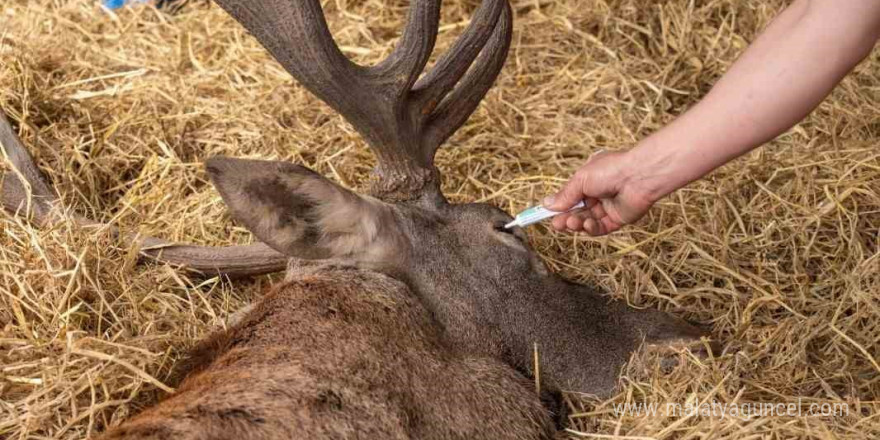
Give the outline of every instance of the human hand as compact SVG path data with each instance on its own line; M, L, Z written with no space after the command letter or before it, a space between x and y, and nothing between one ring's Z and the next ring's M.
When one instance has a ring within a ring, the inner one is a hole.
M616 231L624 225L632 223L641 218L655 202L650 191L639 187L639 181L626 171L636 166L629 158L628 152L601 152L592 155L556 195L544 199L544 207L556 211L565 211L582 200L586 201L588 208L561 214L553 217L552 224L557 231L584 231L593 236L603 235Z

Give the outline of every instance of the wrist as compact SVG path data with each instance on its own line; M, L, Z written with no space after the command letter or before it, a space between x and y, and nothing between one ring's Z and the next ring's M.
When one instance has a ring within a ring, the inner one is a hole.
M682 177L681 170L676 170L677 166L682 164L676 162L674 151L664 148L650 136L639 143L633 148L625 152L625 161L627 165L623 171L623 190L636 194L652 204L678 189L685 184L678 181Z

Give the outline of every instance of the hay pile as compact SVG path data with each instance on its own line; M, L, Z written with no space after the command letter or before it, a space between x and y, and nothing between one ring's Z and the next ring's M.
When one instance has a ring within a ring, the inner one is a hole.
M551 266L571 278L603 284L613 295L638 306L661 308L711 325L728 346L724 356L703 361L684 355L679 366L669 369L650 357L632 360L620 394L605 403L572 395L572 435L590 438L871 438L880 435L880 155L880 54L876 51L815 114L776 141L663 201L638 225L607 238L560 235L540 226L531 229L532 241ZM21 124L22 137L70 207L91 217L162 238L214 245L249 242L250 234L231 223L216 191L208 184L200 161L215 154L297 161L354 188L363 183L374 161L357 134L339 117L297 85L242 28L215 6L195 1L173 16L148 8L130 8L110 16L88 0L6 0L0 8L0 107ZM594 150L624 148L668 122L700 98L784 2L778 1L515 0L516 34L505 71L478 111L438 155L447 193L452 201L487 201L514 212L552 191ZM0 243L0 438L82 438L133 413L153 399L176 356L205 333L224 324L229 314L260 295L273 277L235 282L197 278L161 265L134 265L134 250L119 245L103 231L61 227L37 231L21 219L2 213ZM376 61L389 52L408 3L404 0L333 0L324 2L332 28L346 53L361 63ZM847 416L719 418L704 414L645 417L615 413L612 405L629 402L693 404L711 402L847 403ZM448 47L477 5L477 0L446 0L438 52Z

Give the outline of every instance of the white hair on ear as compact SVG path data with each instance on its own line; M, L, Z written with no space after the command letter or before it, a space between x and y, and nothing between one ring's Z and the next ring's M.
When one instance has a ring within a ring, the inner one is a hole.
M394 226L396 222L393 207L376 199L351 192L307 168L284 162L223 158L214 158L208 164L209 174L236 219L271 247L290 256L307 259L340 259L355 262L386 262L393 258L395 249L404 244L402 236Z
M319 244L335 257L343 257L356 255L371 256L370 260L379 260L389 255L396 240L390 239L394 232L381 230L394 224L393 215L390 206L372 197L356 195L332 184L316 180L303 183L300 187L302 194L310 198L316 205L314 218L321 234Z

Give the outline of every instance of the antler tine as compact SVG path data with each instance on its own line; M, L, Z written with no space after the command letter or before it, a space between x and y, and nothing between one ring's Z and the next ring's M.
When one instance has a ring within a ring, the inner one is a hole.
M0 205L9 207L23 208L32 212L37 222L44 223L51 211L51 204L58 198L49 185L45 183L39 170L13 130L4 113L0 112L0 144L3 148L3 152L13 167L13 172L19 174L13 178L5 178L0 189Z
M183 267L194 272L238 278L275 272L284 270L289 258L260 243L244 246L211 247L177 244L156 238L139 236L131 233L120 233L117 228L108 227L113 234L120 234L125 243L137 243L140 247L140 255L145 258ZM45 180L4 114L0 111L0 145L3 153L13 167L12 173L5 176L1 174L0 205L9 211L31 213L35 222L41 225L49 225L64 221L61 211L57 194ZM101 224L73 214L71 219L81 226L101 226Z
M409 10L407 22L399 43L387 58L375 66L367 68L356 65L342 54L329 31L319 0L215 0L218 4L251 32L282 66L310 91L346 117L372 142L378 145L389 142L368 113L376 113L362 107L364 103L386 95L397 100L407 93L423 70L433 50L439 23L440 0L414 0Z
M433 157L437 148L457 130L469 117L492 86L495 80L500 73L506 59L511 42L512 34L512 13L508 0L501 0L502 10L489 40L474 63L472 68L468 71L452 92L448 94L438 107L430 116L424 129L422 147L428 150L424 153Z
M397 83L396 91L400 97L409 91L424 69L433 50L438 31L441 0L412 0L405 28L398 44L389 56L379 64L369 69L371 75L379 82L391 81Z
M506 0L484 0L476 12L467 28L448 51L437 61L432 69L422 78L417 81L413 87L413 104L424 114L429 114L453 88L465 74L483 49L493 32Z
M319 0L215 0L219 5L248 29L282 66L310 91L342 114L351 111L351 102L345 98L351 90L365 85L361 68L352 62L339 50L328 28Z

